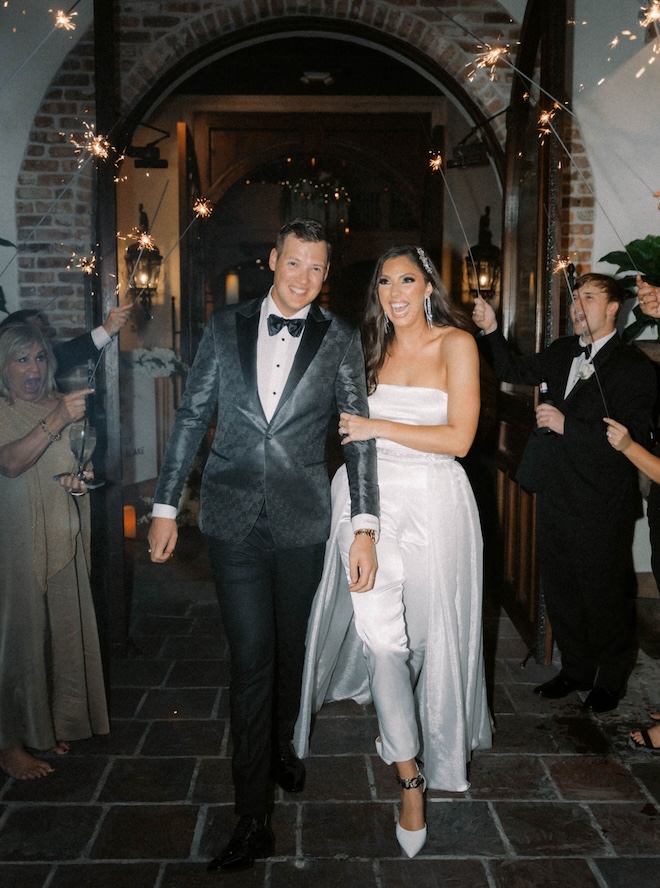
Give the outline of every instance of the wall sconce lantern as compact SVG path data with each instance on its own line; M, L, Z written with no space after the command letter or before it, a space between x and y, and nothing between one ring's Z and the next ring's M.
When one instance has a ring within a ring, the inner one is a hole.
M488 299L495 295L499 283L501 263L500 259L501 249L492 243L492 233L490 229L490 207L486 206L484 215L480 219L478 244L470 248L468 255L465 257L470 293L472 297L479 295Z
M145 321L152 318L151 310L153 297L157 290L163 258L148 232L148 218L140 203L140 222L137 241L129 245L126 251L125 259L131 295L135 302L139 302L143 310Z

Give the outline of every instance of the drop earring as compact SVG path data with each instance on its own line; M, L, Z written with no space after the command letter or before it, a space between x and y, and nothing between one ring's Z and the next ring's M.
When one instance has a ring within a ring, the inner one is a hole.
M424 299L424 311L429 328L433 327L433 320L431 300L428 294Z

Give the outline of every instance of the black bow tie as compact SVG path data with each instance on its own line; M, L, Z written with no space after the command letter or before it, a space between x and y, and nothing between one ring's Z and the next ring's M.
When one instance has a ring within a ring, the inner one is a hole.
M575 343L573 350L573 357L578 357L583 354L587 359L590 358L592 348L591 344L581 345L579 339Z
M268 329L269 335L272 336L281 331L283 327L287 327L291 336L296 337L300 337L305 325L305 318L284 318L274 314L270 314L267 319Z

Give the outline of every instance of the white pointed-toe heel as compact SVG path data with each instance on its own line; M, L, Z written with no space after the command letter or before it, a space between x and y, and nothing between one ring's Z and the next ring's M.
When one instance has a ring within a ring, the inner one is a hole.
M427 826L425 825L422 829L414 831L406 830L397 823L396 828L396 837L402 849L409 858L415 857L426 843L427 835Z
M376 738L375 743L376 750L378 755L381 759L386 765L392 765L393 761L386 759L383 754L382 741L380 736Z
M396 827L396 837L402 849L409 858L415 857L426 843L427 835L427 825L425 824L423 828L418 830L408 830L404 828L397 822ZM397 775L396 780L402 788L408 790L422 787L424 793L426 790L426 782L424 777L420 771L415 778L407 779L402 778Z

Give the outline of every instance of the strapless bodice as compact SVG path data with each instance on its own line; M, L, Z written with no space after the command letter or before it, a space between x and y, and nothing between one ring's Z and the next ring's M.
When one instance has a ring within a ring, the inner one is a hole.
M406 424L421 425L446 425L447 419L448 395L444 391L430 388L384 384L379 384L374 393L369 396L369 411L372 418L389 420ZM377 439L376 443L378 455L413 457L417 459L444 460L454 458L448 455L424 453L384 439Z

